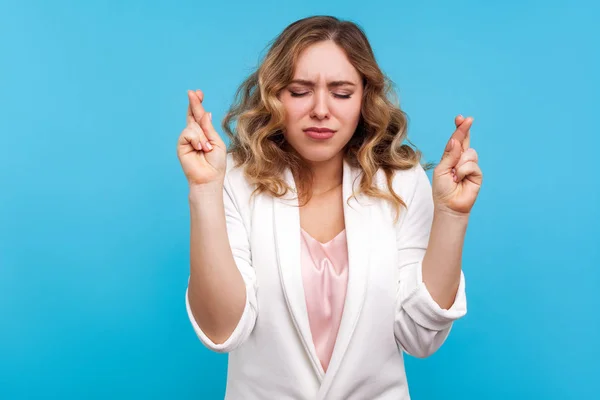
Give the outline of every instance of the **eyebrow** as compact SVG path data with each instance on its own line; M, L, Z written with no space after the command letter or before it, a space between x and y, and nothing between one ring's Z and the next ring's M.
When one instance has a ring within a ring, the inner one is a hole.
M332 81L327 84L328 87L353 86L356 86L356 84L350 81L340 80L336 80L338 81ZM305 86L314 87L315 85L316 84L312 81L303 79L295 79L290 82L290 84L300 84Z

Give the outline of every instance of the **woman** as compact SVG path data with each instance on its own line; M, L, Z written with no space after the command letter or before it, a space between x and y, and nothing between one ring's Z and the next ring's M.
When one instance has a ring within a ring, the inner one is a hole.
M424 358L440 348L455 321L466 313L465 285L461 267L462 248L470 212L483 180L475 151L469 147L469 131L473 119L460 116L430 185L417 151L404 144L407 123L404 113L387 98L389 83L377 65L367 38L357 25L330 17L312 17L290 24L274 42L258 70L245 81L223 125L232 142L229 151L211 123L211 114L202 109L203 93L190 91L187 124L178 141L178 156L189 183L189 200L191 215L191 268L186 300L190 321L203 344L216 352L230 352L226 399L409 399L402 352Z

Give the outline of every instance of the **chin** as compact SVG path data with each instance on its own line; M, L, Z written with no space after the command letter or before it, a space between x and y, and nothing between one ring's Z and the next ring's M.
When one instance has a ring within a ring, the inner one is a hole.
M334 158L339 152L331 149L323 148L302 148L297 150L301 157L310 162L322 162L330 160Z

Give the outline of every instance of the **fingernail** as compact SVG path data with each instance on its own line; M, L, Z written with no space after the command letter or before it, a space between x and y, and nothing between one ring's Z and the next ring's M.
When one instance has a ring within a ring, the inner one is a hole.
M213 147L210 143L210 142L207 141L205 144L208 149L211 150L213 149Z
M209 112L209 118L211 122L212 120L212 114L213 113Z

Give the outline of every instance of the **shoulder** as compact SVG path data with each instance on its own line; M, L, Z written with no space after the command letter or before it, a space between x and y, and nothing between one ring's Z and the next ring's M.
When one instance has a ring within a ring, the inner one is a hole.
M243 166L237 166L232 153L227 153L226 160L226 173L225 177L227 183L236 187L243 186L248 183L244 175Z
M408 204L417 193L431 192L431 184L424 168L420 163L408 169L400 170L400 169L393 171L392 182L392 188L396 194L402 198L404 202ZM378 184L382 189L387 190L387 184L384 172L380 170L378 173Z
M226 171L224 185L225 192L237 202L242 203L247 201L250 199L251 195L255 188L255 185L251 184L245 175L243 166L237 166L232 154L228 152L226 162Z

